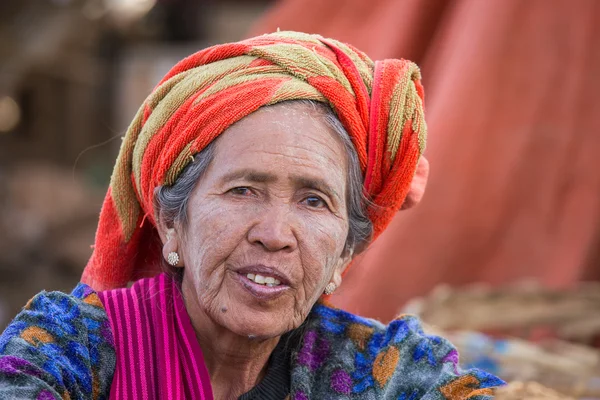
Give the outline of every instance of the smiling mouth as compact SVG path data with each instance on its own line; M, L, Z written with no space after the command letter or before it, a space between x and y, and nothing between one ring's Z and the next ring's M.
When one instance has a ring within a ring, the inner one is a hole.
M248 273L239 272L234 274L236 279L246 291L259 301L269 301L274 300L291 288L280 280L272 276L266 274Z
M273 287L281 285L281 281L271 276L265 276L258 274L248 273L247 275L246 273L246 278L258 284L264 285L269 287Z

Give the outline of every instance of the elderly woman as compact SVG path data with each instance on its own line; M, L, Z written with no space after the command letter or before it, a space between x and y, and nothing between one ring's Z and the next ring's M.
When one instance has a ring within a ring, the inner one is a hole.
M45 291L33 298L0 337L0 397L50 399L373 399L488 399L501 380L480 370L460 370L456 350L444 339L424 334L415 318L403 315L386 326L326 305L326 297L335 291L352 259L383 231L397 211L418 201L426 180L427 163L421 155L426 141L419 69L404 59L374 62L354 47L314 35L283 32L205 49L177 63L144 102L124 138L100 216L94 251L80 283L70 295Z

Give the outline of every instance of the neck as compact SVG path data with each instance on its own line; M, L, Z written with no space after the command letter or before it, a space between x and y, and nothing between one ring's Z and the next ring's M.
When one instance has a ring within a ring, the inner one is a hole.
M217 324L201 310L198 305L197 298L184 282L182 289L184 301L201 348L203 352L204 360L208 370L214 395L218 399L235 399L250 390L260 382L265 374L269 358L279 341L280 337L265 339L257 339L239 335Z

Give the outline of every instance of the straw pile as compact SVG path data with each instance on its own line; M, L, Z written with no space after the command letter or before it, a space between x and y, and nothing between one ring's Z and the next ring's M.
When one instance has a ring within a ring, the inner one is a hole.
M429 297L415 300L409 303L403 311L419 315L431 332L446 337L456 345L461 354L461 364L479 367L496 374L512 384L499 393L499 399L600 399L600 350L592 346L600 337L600 284L584 284L573 290L552 290L529 283L494 289L479 285L457 290L442 287L437 289Z
M404 311L417 314L425 321L442 329L457 329L493 332L499 332L527 339L534 339L541 334L583 344L590 344L600 336L600 283L584 283L570 290L556 290L545 288L531 282L523 282L515 285L501 288L492 288L482 285L475 285L461 289L452 289L446 286L440 286L428 297L415 300L409 303Z
M499 389L495 397L496 400L575 400L573 397L565 396L553 390L547 388L535 382L517 382L510 382L506 387Z

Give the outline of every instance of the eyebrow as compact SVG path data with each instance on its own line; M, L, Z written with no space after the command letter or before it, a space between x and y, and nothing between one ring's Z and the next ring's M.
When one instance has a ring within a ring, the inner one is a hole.
M241 179L252 182L263 183L271 183L277 180L276 176L272 174L261 172L251 169L240 169L226 174L220 179L221 183L226 183L237 180Z
M223 184L237 180L241 180L258 183L271 183L276 181L278 177L273 174L258 171L251 169L241 169L225 174L220 180L222 184ZM309 188L317 190L328 195L336 197L338 201L342 200L340 194L335 190L323 179L316 177L310 177L294 175L291 175L291 178L297 188Z

